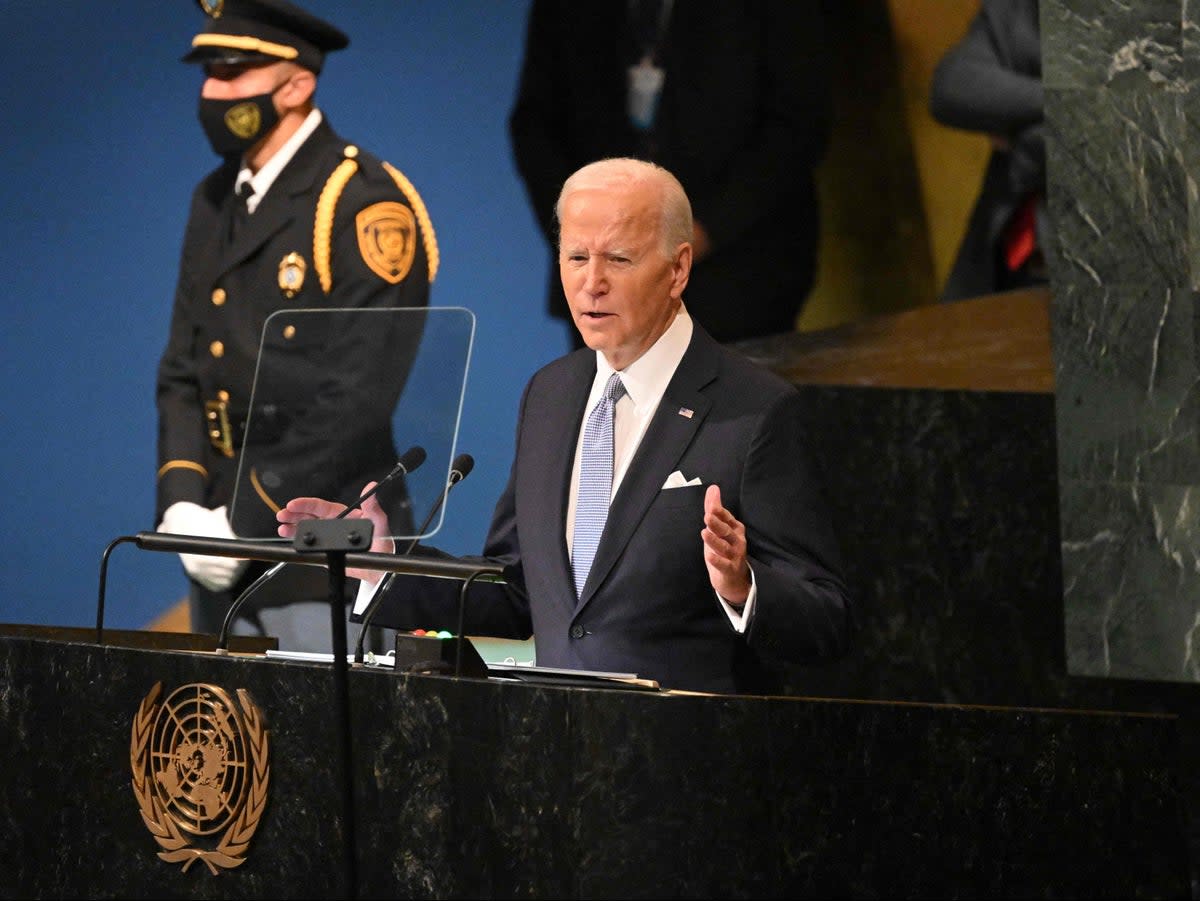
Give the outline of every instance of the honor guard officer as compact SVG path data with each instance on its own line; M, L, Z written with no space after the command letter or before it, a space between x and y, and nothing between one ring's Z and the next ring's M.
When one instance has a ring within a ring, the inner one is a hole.
M325 491L352 501L366 482L387 472L397 460L389 420L420 338L418 329L397 327L400 318L363 316L373 327L354 331L349 320L267 317L286 309L426 307L439 262L434 230L419 194L400 171L340 137L313 99L326 54L348 47L349 39L340 29L283 0L199 0L207 21L182 61L203 67L198 119L221 164L200 181L191 199L169 335L157 375L158 441L157 514L159 531L210 537L262 538L275 535L275 513L293 496ZM233 632L278 636L281 649L327 652L331 646L327 575L319 567L287 566L249 598ZM268 567L234 558L184 554L181 559L190 581L191 630L218 633L230 603ZM347 439L346 416L378 426ZM364 392L363 359L376 360L380 371L368 373ZM403 488L390 501L405 516ZM262 373L275 373L264 396ZM255 388L261 343L263 364Z

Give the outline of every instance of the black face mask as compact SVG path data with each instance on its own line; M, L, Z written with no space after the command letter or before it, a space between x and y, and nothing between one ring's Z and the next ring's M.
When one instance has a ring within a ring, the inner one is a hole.
M240 155L260 141L280 120L272 100L274 92L244 98L225 100L200 97L198 113L200 122L214 151L220 156Z

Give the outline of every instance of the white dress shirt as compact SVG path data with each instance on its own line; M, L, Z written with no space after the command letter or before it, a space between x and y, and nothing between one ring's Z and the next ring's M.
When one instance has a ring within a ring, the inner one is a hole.
M614 408L614 451L612 497L614 497L669 383L687 349L693 333L693 322L683 305L662 336L640 357L619 373L626 391ZM565 537L569 556L572 549L574 522L579 483L585 416L580 428L573 467L566 521ZM751 566L752 585L747 602L740 608L735 608L714 592L734 628L742 633L748 623L756 593L753 571ZM606 383L614 371L602 353L596 352L597 371L585 408L589 412L602 396ZM700 541L699 533L704 523L698 521L696 541Z
M315 107L307 116L298 129L256 173L251 170L244 158L234 185L235 195L244 183L249 182L254 193L246 200L247 211L252 215L259 203L283 169L291 160L302 145L315 130L322 120L322 113Z

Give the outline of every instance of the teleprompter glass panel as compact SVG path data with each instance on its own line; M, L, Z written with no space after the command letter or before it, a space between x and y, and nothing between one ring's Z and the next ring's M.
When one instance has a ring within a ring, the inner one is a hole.
M371 482L386 480L375 494L388 513L391 536L398 540L428 537L439 530L444 510L439 502L451 473L474 332L474 315L464 308L308 309L280 310L268 317L263 327L253 391L249 399L229 398L212 425L239 458L231 519L238 537L259 540L277 538L275 512L293 498L309 495L353 505Z

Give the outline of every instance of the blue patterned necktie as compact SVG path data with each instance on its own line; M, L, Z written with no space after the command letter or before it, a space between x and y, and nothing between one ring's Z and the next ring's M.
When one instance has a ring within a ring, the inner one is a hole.
M613 426L615 405L626 391L618 373L613 373L606 384L603 395L589 414L584 431L580 473L573 532L572 565L577 596L581 595L606 521L611 497L614 453Z

